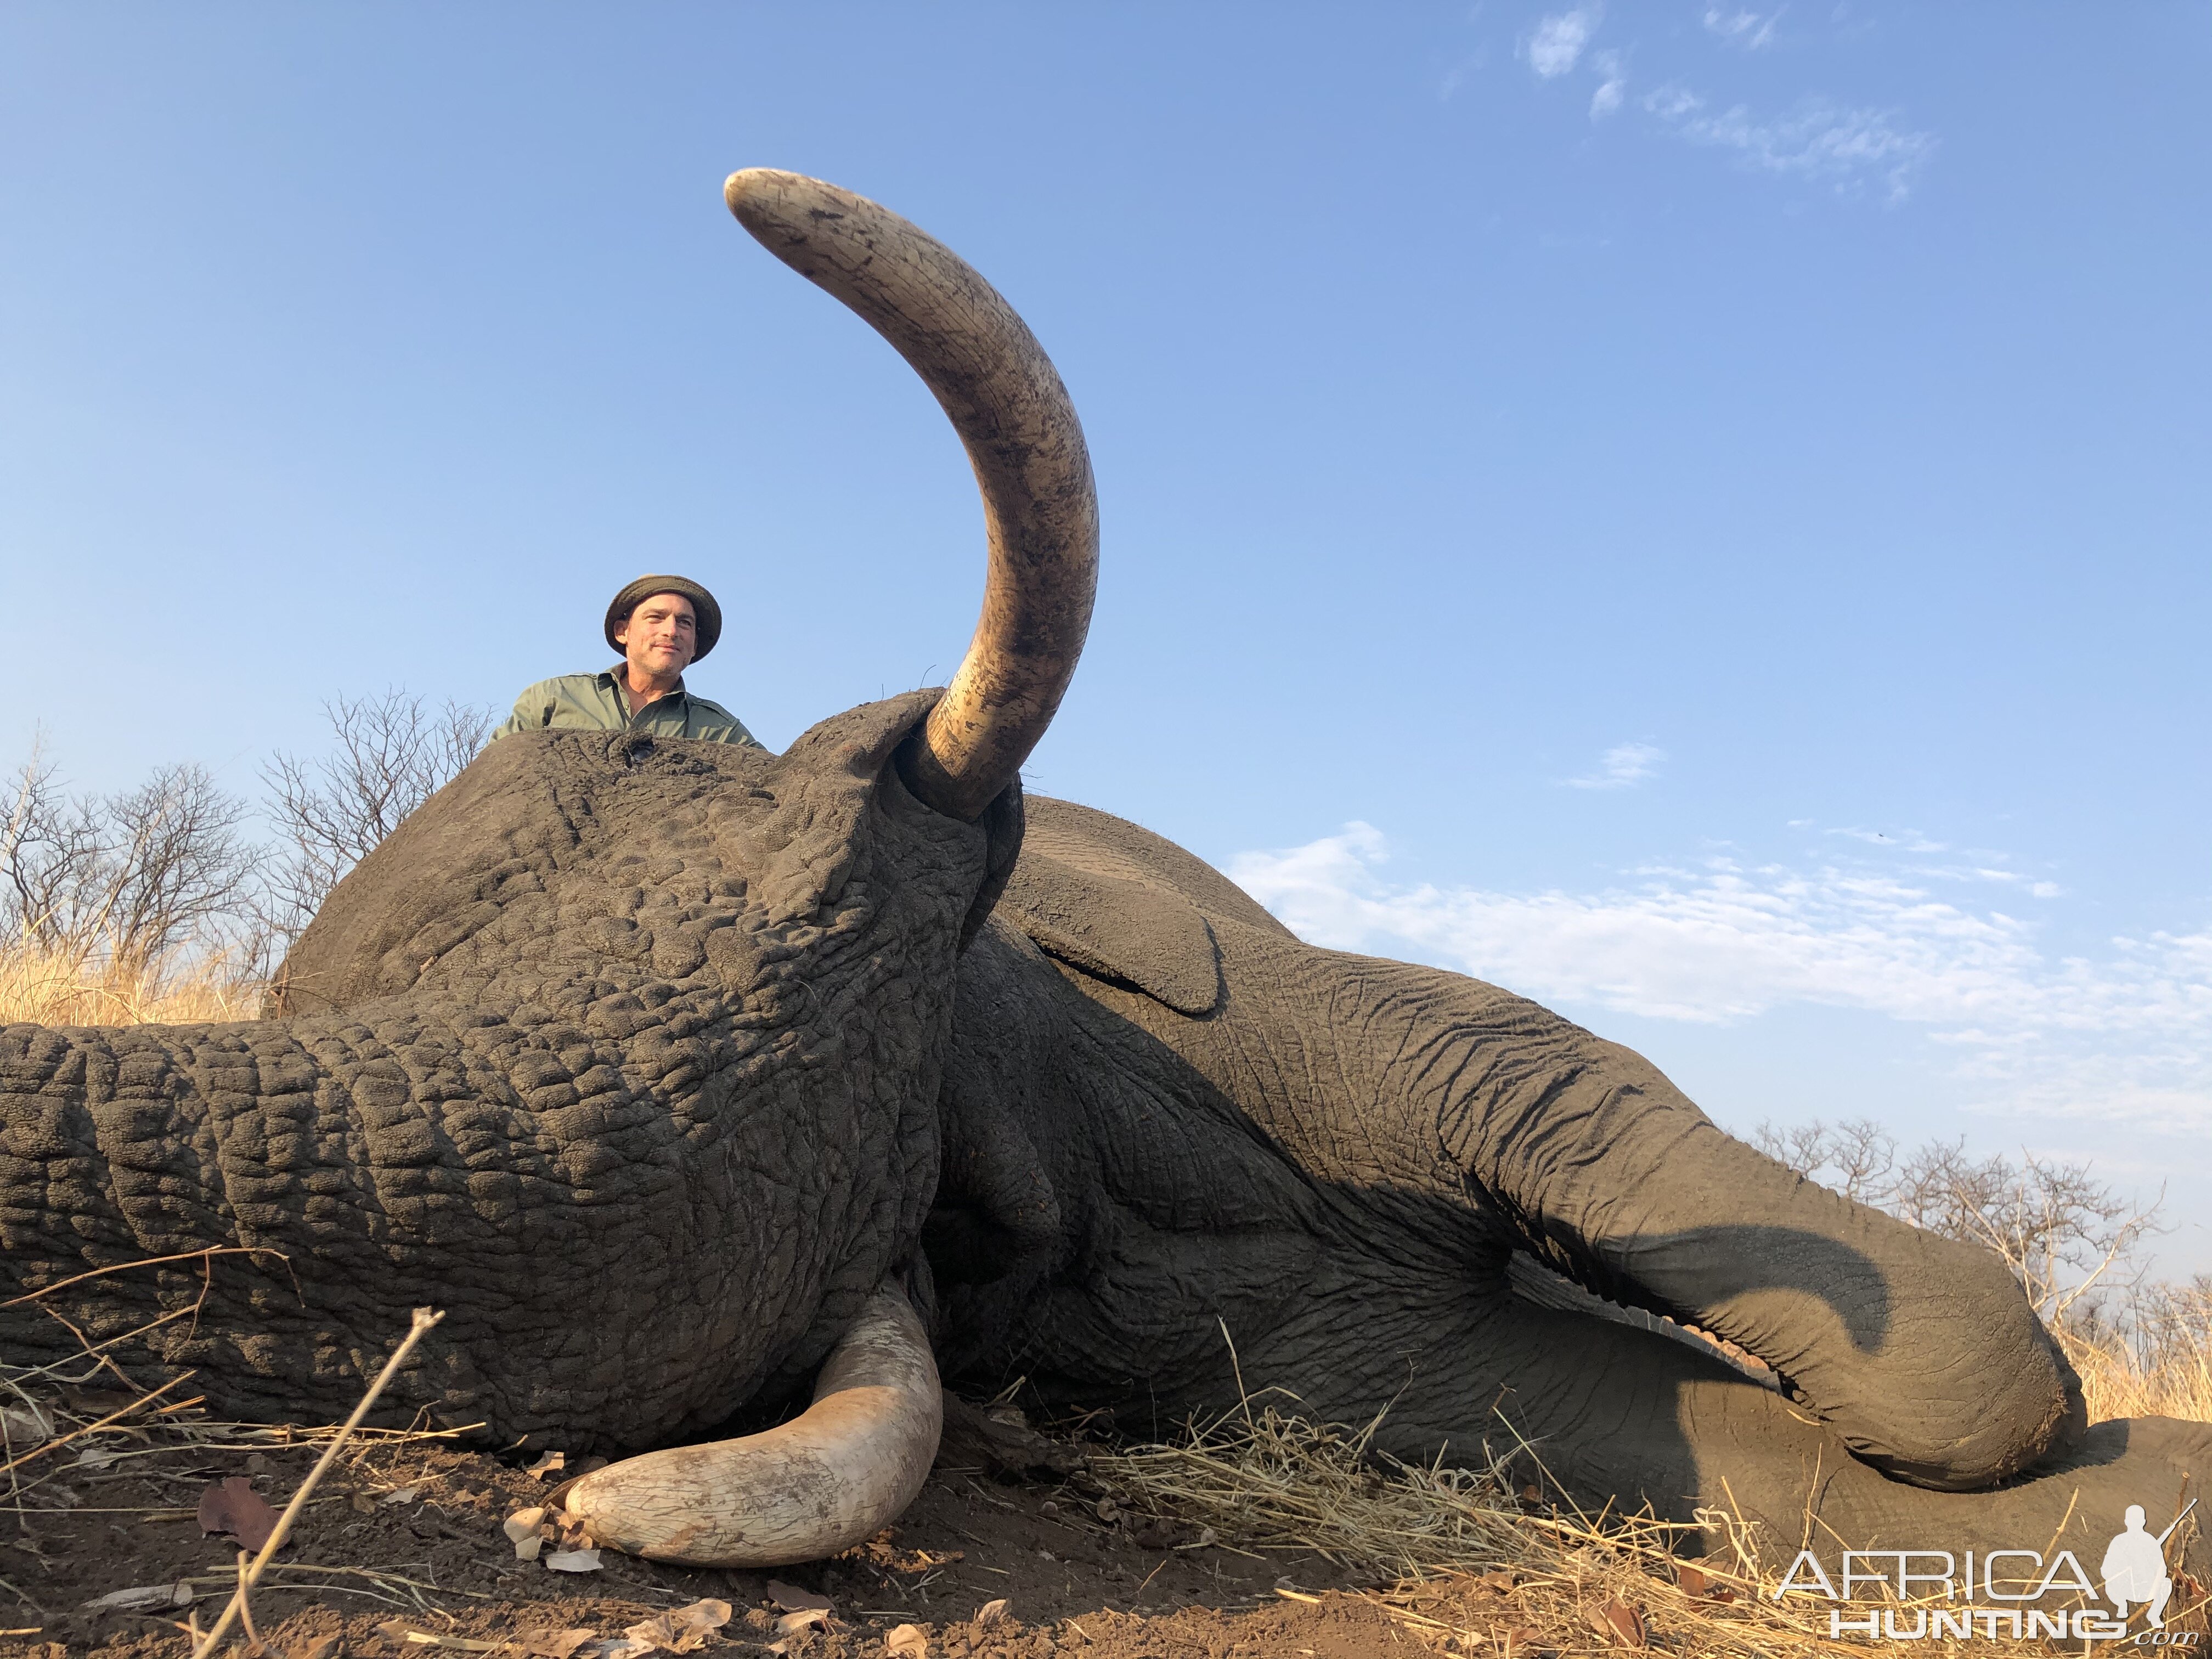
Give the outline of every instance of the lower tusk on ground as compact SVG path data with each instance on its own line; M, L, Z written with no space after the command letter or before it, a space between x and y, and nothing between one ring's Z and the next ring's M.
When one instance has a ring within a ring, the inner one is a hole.
M799 1418L760 1434L711 1443L666 1449L623 1461L581 1478L568 1490L565 1506L596 1541L639 1557L701 1566L760 1568L821 1559L864 1540L890 1522L915 1498L932 1465L942 1427L940 1385L927 1335L905 1297L887 1284L874 1293L823 1364L811 1407Z

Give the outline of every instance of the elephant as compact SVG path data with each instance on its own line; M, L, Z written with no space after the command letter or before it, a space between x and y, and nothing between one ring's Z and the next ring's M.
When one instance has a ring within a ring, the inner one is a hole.
M723 1565L804 1560L866 1535L909 1501L936 1446L939 1382L1025 1377L1048 1400L1165 1422L1280 1387L1317 1418L1366 1423L1393 1455L1524 1469L1562 1501L1680 1522L1686 1551L1747 1535L1771 1560L1807 1544L1950 1552L2101 1544L2127 1504L2177 1515L2195 1468L2212 1466L2212 1427L2155 1419L2088 1425L2075 1376L1998 1258L1844 1200L1724 1133L1647 1060L1506 991L1454 973L1311 947L1200 859L1125 820L1023 792L1018 769L1058 708L1089 629L1099 532L1082 430L1056 371L1012 307L951 251L875 203L801 175L752 168L728 181L728 204L757 240L876 326L931 386L967 446L986 507L988 590L975 637L951 684L829 716L780 754L626 732L533 732L497 740L358 865L291 949L265 1018L217 1025L0 1030L0 1338L11 1355L59 1356L89 1340L195 1373L211 1404L248 1417L343 1413L421 1304L447 1310L380 1407L471 1425L489 1442L629 1453L568 1494L600 1540L661 1559ZM774 1429L728 1437L732 1419L770 1419L817 1376L813 1404ZM1756 1374L1686 1326L1757 1358Z

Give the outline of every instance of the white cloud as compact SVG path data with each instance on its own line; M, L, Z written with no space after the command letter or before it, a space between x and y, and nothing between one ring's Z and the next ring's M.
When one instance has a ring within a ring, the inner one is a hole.
M1704 27L1729 44L1747 50L1760 50L1770 44L1782 12L1778 9L1764 16L1747 9L1732 9L1709 4L1703 13Z
M1677 120L1702 107L1704 100L1676 85L1670 84L1656 89L1644 98L1643 104L1646 111L1666 121Z
M1840 106L1823 99L1805 100L1790 114L1771 120L1757 119L1741 104L1721 112L1707 112L1703 99L1675 85L1657 89L1642 100L1644 109L1686 142L1734 151L1745 165L1770 173L1832 181L1840 190L1851 191L1870 178L1881 182L1891 204L1905 200L1937 145L1932 135L1899 128L1889 112Z
M1603 79L1593 94L1589 108L1590 118L1595 121L1615 112L1623 103L1626 85L1625 64L1620 54L1612 52L1602 52L1593 55L1593 66Z
M1529 65L1540 77L1549 79L1566 74L1573 69L1595 32L1601 15L1597 7L1584 7L1542 19L1528 40L1525 51Z
M1445 74L1439 86L1439 98L1447 102L1456 94L1475 73L1486 66L1486 52L1478 52L1456 64Z
M1801 867L1713 858L1694 867L1646 867L1599 891L1519 893L1389 883L1385 838L1358 822L1339 835L1287 850L1241 854L1228 866L1232 878L1305 939L1327 946L1429 962L1492 981L1524 994L1662 1019L1725 1024L1795 1004L1861 1010L1906 1024L1942 1044L1965 1101L1993 1109L2131 1121L2166 1130L2212 1131L2212 929L2114 939L2099 957L2050 957L2038 945L2039 927L1978 899L1936 890L1949 876L1835 859Z
M1629 787L1656 775L1656 766L1666 758L1664 750L1648 743L1631 742L1607 750L1600 758L1597 770L1589 775L1563 781L1567 787L1587 789L1615 789Z

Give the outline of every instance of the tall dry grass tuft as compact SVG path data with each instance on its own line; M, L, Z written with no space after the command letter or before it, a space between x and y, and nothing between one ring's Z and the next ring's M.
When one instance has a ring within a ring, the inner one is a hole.
M2189 1285L2154 1285L2137 1293L2124 1325L2084 1330L2058 1327L2058 1339L2081 1377L2092 1420L2132 1416L2159 1415L2212 1423L2212 1277L2200 1275Z
M238 1021L257 1017L262 988L257 978L240 971L221 953L144 963L126 956L81 946L49 947L30 939L0 945L0 1024L28 1023L48 1026L111 1025Z

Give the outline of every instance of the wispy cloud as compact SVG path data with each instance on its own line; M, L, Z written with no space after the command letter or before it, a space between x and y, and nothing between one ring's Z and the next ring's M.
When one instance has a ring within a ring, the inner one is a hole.
M1747 169L1828 184L1842 196L1872 191L1893 206L1908 199L1938 146L1934 135L1905 126L1896 112L1849 105L1820 96L1804 98L1785 113L1764 117L1741 102L1719 109L1691 87L1671 82L1646 90L1636 102L1662 131L1687 143L1728 151ZM1593 123L1614 115L1629 105L1629 52L1621 49L1590 50L1604 11L1593 3L1543 16L1521 42L1520 53L1539 80L1559 80L1584 65L1597 79L1588 108ZM1732 48L1755 52L1772 44L1784 9L1756 10L1734 3L1706 3L1700 13L1705 33ZM1449 99L1462 78L1457 70L1446 78L1443 94Z
M1870 179L1877 181L1892 204L1905 200L1937 145L1932 135L1899 127L1893 112L1844 106L1822 99L1808 99L1786 116L1762 120L1741 104L1714 112L1699 95L1671 83L1644 95L1644 110L1685 142L1733 151L1743 165L1769 173L1829 181L1848 194Z
M1486 66L1487 53L1483 51L1479 51L1457 62L1446 73L1439 84L1438 95L1443 101L1449 101L1467 84L1470 78Z
M1649 743L1630 742L1607 750L1600 758L1597 768L1589 775L1561 781L1569 787L1610 790L1631 787L1655 775L1658 764L1666 758L1664 750Z
M1593 54L1593 67L1601 76L1601 82L1594 93L1589 107L1590 118L1594 122L1620 109L1624 100L1627 82L1624 60L1619 53L1607 51Z
M2014 1110L2126 1119L2170 1128L2212 1129L2212 928L2114 939L2098 957L2051 957L2038 944L2041 924L1949 888L1951 878L1883 861L1753 865L1720 856L1692 866L1640 868L1595 892L1512 892L1390 882L1385 837L1358 822L1338 835L1291 849L1242 854L1230 863L1231 877L1304 938L1323 945L1430 962L1492 981L1528 995L1668 1020L1725 1024L1795 1004L1861 1010L1906 1024L1940 1042L1964 1094Z
M1543 18L1528 38L1524 50L1528 64L1539 76L1550 79L1571 72L1597 27L1601 15L1599 9L1592 5Z
M1705 9L1702 21L1706 30L1729 44L1747 50L1759 50L1771 44L1782 9L1762 15L1750 10L1710 4Z

